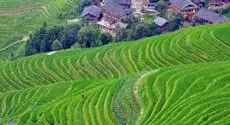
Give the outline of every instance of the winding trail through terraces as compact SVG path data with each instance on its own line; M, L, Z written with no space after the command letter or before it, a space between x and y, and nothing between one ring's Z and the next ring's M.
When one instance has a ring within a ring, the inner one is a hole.
M0 52L1 52L7 49L12 46L14 46L14 45L25 41L20 40L18 41L17 41L8 45L1 49L0 48Z

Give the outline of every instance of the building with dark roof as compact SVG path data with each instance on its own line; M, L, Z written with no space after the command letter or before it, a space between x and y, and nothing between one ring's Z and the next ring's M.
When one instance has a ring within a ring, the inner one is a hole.
M189 0L170 0L170 3L174 6L181 10L184 10L192 8L197 8L198 6L196 4Z
M158 4L158 2L153 2L150 0L143 0L143 7L146 9L155 9L155 8Z
M97 0L95 1L99 1L100 5L103 6L108 2L114 2L124 7L129 8L130 8L131 4L131 0Z
M209 0L209 9L217 9L226 8L230 6L230 0Z
M94 5L90 5L92 6L85 7L81 15L83 17L84 17L85 20L97 20L101 17L102 9Z
M170 0L170 5L171 3L169 10L169 11L173 13L178 14L178 13L183 15L184 19L192 19L194 15L195 15L199 8L200 7L196 5L196 4L189 0Z
M196 15L196 17L197 21L205 23L218 23L230 21L230 19L224 16L209 10L202 8L204 9L200 9L200 10Z
M102 10L104 20L105 20L111 23L115 23L120 21L126 16L130 14L131 14L132 11L130 9L123 6L114 2L115 1L109 1L107 2L106 2L104 6L102 8L103 12Z
M192 2L199 6L201 8L205 6L205 0L192 0Z
M114 2L125 7L130 7L131 5L131 0L113 0Z

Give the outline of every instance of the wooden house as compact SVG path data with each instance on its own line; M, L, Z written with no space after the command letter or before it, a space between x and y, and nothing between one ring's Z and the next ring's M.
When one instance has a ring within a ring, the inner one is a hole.
M176 14L180 14L185 18L183 19L188 19L188 20L192 19L199 9L199 5L198 7L196 4L189 0L170 0L170 2L169 11Z
M103 6L108 2L113 2L118 4L126 8L130 8L131 6L131 0L96 0L99 6Z
M107 21L103 20L102 20L98 22L97 23L97 24L99 28L99 30L100 28L102 32L109 33L113 35L115 35L116 31L116 29L115 24L112 24Z
M230 19L220 14L216 13L213 11L207 9L201 8L203 9L200 9L198 13L196 15L196 21L203 24L208 23L219 23L226 22L230 21Z
M144 0L143 5L144 8L147 9L155 9L156 5L157 7L158 2L153 2L150 0Z
M209 9L217 9L226 8L230 6L230 0L209 0Z
M112 24L107 21L103 20L102 20L98 22L97 23L97 24L101 30L102 32L109 33L114 36L115 36L116 33L119 28L126 28L128 25L121 22L114 23Z
M102 9L94 5L90 5L92 6L85 7L81 15L81 17L85 18L84 19L84 20L89 21L98 21L101 17Z
M130 8L131 4L131 0L113 0L114 2L126 8Z
M107 2L106 2L104 6L102 8L103 18L104 20L109 22L110 23L114 23L119 22L126 16L130 14L131 14L131 10L130 9L123 6L113 1L109 1Z
M192 0L192 2L199 6L201 8L203 8L205 5L205 0Z

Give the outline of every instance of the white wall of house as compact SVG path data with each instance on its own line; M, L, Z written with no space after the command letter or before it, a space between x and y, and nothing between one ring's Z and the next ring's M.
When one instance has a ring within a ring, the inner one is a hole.
M135 10L134 14L135 13L141 13L144 3L144 0L131 0L131 8Z

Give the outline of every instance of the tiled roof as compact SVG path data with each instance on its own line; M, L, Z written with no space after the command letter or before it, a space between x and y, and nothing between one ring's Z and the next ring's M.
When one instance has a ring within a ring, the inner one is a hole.
M230 21L229 18L228 18L224 16L209 10L202 8L204 9L200 9L200 10L196 15L197 17L207 21L209 22L216 23L221 22L225 22Z
M103 9L106 11L108 11L121 15L119 16L124 16L130 14L131 12L131 10L124 7L118 4L113 1L110 1L106 2L104 6L103 5Z
M85 7L82 14L80 15L83 16L87 16L85 15L90 14L98 18L99 18L102 11L102 9L94 5L90 5L92 6Z
M196 4L189 0L170 0L171 4L182 10L185 9L186 9L186 7L192 6L196 8L198 8L198 6Z
M131 0L112 0L115 2L121 5L125 5L130 6L131 4Z

